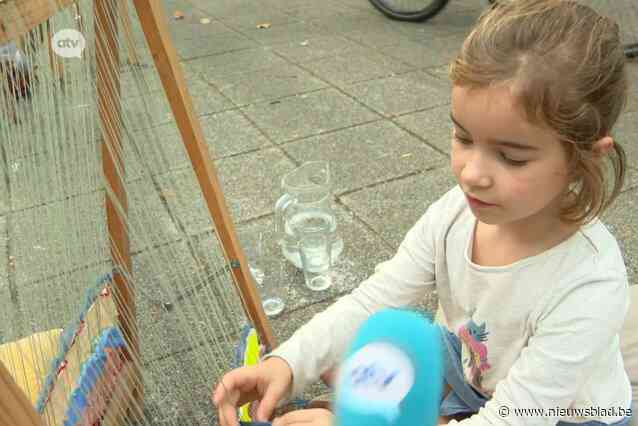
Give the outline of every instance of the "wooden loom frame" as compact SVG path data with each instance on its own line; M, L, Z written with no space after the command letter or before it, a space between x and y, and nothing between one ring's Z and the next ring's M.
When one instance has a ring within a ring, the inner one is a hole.
M271 327L265 314L243 251L239 244L232 220L227 209L219 180L207 150L201 125L196 115L167 27L167 18L160 0L133 0L143 31L184 144L221 242L225 249L244 309L265 344L272 349L276 343ZM119 68L119 62L108 68L108 53L118 51L117 28L112 31L96 31L97 86L98 106L103 138L103 170L114 195L126 213L128 204L123 184L116 170L124 170L123 158L115 158L110 154L121 152L121 128L105 124L119 122L120 109L108 109L107 105L120 105L110 100L119 98L119 73L112 71ZM134 290L126 278L132 271L127 225L117 213L114 201L106 194L107 226L111 243L111 256L114 265L127 273L114 275L113 283L121 295L117 308L123 321L122 331L130 349L134 354L139 354L139 342L137 326L130 318L135 318L136 311ZM61 10L74 4L75 0L0 0L0 45L12 40L17 41ZM0 361L0 422L2 426L6 415L12 422L10 426L40 426L44 423ZM107 22L116 22L117 13L126 13L126 0L93 0L96 28L113 28ZM131 391L141 405L143 395L141 371L134 371L138 386ZM124 29L130 35L131 28L125 18ZM118 61L120 55L111 55Z

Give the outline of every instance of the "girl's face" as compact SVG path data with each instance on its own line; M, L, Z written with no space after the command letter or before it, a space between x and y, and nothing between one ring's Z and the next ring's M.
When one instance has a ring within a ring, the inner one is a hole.
M548 129L530 124L518 110L508 86L473 89L455 86L452 92L452 110L451 115L454 125L451 158L453 171L461 187L468 198L468 202L475 216L482 222L495 225L504 225L533 218L543 221L559 219L559 206L568 183L567 155L556 135Z

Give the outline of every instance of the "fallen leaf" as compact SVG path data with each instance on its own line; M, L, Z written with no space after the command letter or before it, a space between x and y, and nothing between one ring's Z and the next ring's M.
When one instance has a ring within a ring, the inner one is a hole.
M165 200L169 198L173 198L176 197L176 192L169 190L163 190L165 191L160 191L160 197Z
M207 18L201 18L200 21L201 24L209 24L211 23L211 19Z
M259 29L267 29L271 27L271 23L261 23L256 26Z
M176 10L175 12L174 10L173 17L174 19L179 20L184 18L184 13L178 10Z

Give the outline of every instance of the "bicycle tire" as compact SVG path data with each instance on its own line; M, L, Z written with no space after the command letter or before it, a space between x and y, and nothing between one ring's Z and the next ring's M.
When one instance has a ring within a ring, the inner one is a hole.
M389 18L401 21L416 22L422 22L438 14L447 4L449 0L424 0L425 6L415 10L400 10L394 6L390 0L368 0L379 11Z

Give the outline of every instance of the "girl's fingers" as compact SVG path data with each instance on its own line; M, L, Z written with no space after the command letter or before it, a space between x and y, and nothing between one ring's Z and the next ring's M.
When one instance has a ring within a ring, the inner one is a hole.
M222 402L218 407L218 414L219 418L220 426L238 426L237 409L233 404Z
M273 413L277 405L282 398L285 391L283 388L279 388L275 385L272 385L267 388L265 393L260 401L257 411L256 420L264 422L269 420Z
M213 403L217 406L223 402L229 400L234 404L242 405L244 401L252 400L247 398L249 398L257 394L257 385L259 378L257 373L253 367L244 367L231 371L225 375L217 386L213 394Z

